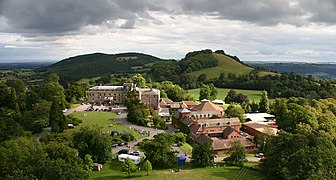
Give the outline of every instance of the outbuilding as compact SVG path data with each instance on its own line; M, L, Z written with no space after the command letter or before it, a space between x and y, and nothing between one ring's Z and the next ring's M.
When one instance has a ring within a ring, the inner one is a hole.
M140 164L141 160L142 159L138 156L131 155L127 154L121 154L118 156L118 160L121 162L124 162L127 158L131 159L135 164Z

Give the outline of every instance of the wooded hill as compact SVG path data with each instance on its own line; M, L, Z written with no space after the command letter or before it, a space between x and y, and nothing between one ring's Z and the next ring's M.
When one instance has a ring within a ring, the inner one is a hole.
M38 69L38 72L50 74L51 73L56 73L63 79L70 81L76 81L81 79L107 75L126 74L132 74L139 73L144 74L156 81L171 80L176 82L176 79L180 79L179 75L193 75L197 78L201 74L209 74L209 78L218 78L221 73L228 73L247 74L254 69L241 63L237 57L226 54L223 50L218 50L212 53L212 50L206 49L207 50L196 51L187 53L183 59L179 60L164 60L160 58L145 54L137 53L107 54L99 53L83 55L68 58L60 61L50 66Z
M99 53L89 54L72 57L62 60L58 62L47 67L36 70L43 73L56 73L61 77L67 80L74 81L84 78L90 78L98 76L116 74L125 74L132 73L130 74L138 73L147 72L154 63L162 61L162 59L146 54L134 53L108 54Z

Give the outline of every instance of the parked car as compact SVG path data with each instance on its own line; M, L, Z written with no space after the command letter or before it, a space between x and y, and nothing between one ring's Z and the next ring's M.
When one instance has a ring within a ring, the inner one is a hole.
M129 150L127 149L123 149L119 151L118 154L128 154Z
M118 114L119 116L121 113L121 111L119 111Z
M118 145L119 144L112 144L112 148L116 148Z
M127 142L123 142L118 145L121 146L128 145L128 143Z
M264 154L260 152L256 154L255 157L259 157L260 158L264 157Z

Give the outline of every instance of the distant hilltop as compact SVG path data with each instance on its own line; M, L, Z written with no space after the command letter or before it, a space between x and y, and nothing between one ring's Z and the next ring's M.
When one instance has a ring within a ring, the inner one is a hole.
M209 78L218 78L221 73L234 73L238 75L246 74L255 69L241 62L238 57L227 54L222 50L213 51L209 49L204 50L189 52L180 60L165 60L161 58L146 54L140 53L130 53L110 54L98 53L81 55L65 59L46 67L40 68L36 71L43 74L55 73L62 77L64 80L77 81L84 78L91 78L108 75L123 75L139 73L144 74L154 80L159 80L157 81L177 79L176 77L184 74L197 77L203 74L207 74Z

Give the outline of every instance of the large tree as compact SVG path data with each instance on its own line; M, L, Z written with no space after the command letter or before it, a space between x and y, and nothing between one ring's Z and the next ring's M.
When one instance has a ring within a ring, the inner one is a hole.
M51 108L49 114L49 123L51 127L52 132L56 132L57 133L61 132L67 128L67 125L66 118L63 113L58 102L56 101L54 101L51 106Z
M58 75L54 74L50 74L48 78L48 82L43 86L41 93L43 99L53 102L54 101L58 102L60 105L61 109L66 109L64 108L69 107L69 103L65 100L64 89L59 83L59 79Z
M260 166L263 172L270 177L277 179L336 179L336 172L333 170L336 169L336 147L331 141L326 138L313 135L307 136L300 134L283 133L277 136L268 137L266 146L265 159Z
M192 154L192 159L191 163L197 166L204 167L212 164L214 160L214 157L212 149L211 150L212 145L212 141L210 140L207 141L200 145L196 145L193 149Z
M140 74L138 73L132 76L132 82L134 83L139 87L145 87L146 85L146 79Z
M38 142L34 142L27 138L18 138L7 141L0 145L0 179L49 179L53 180L64 179L84 179L88 177L91 169L84 168L86 164L78 155L78 151L64 144L55 142L45 145Z
M224 160L227 164L232 165L234 165L242 167L247 160L246 157L245 152L245 148L241 143L240 141L232 141L230 144L231 147L230 148L227 154L230 156L224 159Z
M202 85L200 89L199 95L199 99L200 101L204 99L206 99L210 100L211 99L211 95L210 97L211 90L209 86L207 85Z
M174 137L171 136L164 133L160 133L162 134L155 135L154 138L155 139L142 141L140 144L140 148L144 153L146 157L146 159L150 161L155 167L172 167L177 164L176 152L171 149L171 146L174 141Z
M78 131L73 134L73 143L74 147L78 150L79 154L80 157L84 158L87 154L91 155L94 162L103 163L110 159L111 155L111 138L108 134L103 134L100 127L83 127Z

